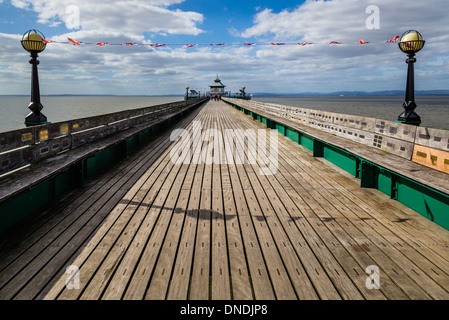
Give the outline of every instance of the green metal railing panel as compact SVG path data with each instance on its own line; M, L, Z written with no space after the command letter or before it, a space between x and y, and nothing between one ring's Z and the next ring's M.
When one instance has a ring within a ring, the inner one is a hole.
M276 125L276 128L275 128L280 134L285 135L286 135L286 129L284 125L279 123L274 124Z
M87 175L89 176L94 174L108 165L115 161L116 161L124 156L123 151L123 144L119 144L112 147L102 151L87 159Z
M382 192L390 197L394 196L392 192L393 188L393 179L392 174L387 171L383 170L379 170L378 178L378 182L377 186L378 190Z
M397 200L408 207L448 230L449 230L449 196L438 193L429 188L426 187L407 179L398 176L397 181Z
M327 144L324 144L323 149L323 157L327 160L353 175L356 176L356 167L357 169L356 157L340 150Z
M313 143L314 139L313 138L306 135L301 135L300 138L300 145L301 145L310 150L313 151Z
M299 141L300 137L299 132L288 127L286 127L286 136L297 143L299 143L300 139Z
M131 137L126 140L126 148L127 150L131 150L139 146L140 142L140 135L136 135Z
M17 196L9 201L1 204L0 207L1 216L0 233L5 231L25 218L52 200L52 195L54 192L53 180L48 180L30 189L29 191Z
M74 183L70 169L68 169L58 174L54 179L54 196L55 198L59 196L67 191L71 189Z

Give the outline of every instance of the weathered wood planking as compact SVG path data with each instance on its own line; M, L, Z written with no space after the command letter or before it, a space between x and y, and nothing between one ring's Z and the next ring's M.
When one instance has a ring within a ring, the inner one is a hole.
M98 186L87 184L85 192L73 192L79 198L63 200L71 204L67 209L55 208L66 213L49 215L48 223L38 224L31 231L26 244L16 239L17 246L7 249L7 242L1 242L5 260L0 261L0 297L6 299L16 298L33 299L328 299L447 299L449 295L449 232L375 190L359 188L358 183L321 159L314 158L310 151L278 134L279 148L276 172L270 175L259 175L259 169L267 163L247 164L249 143L242 130L265 128L260 123L223 103L212 101L183 121L181 126L192 135L189 141L169 143L169 132L153 143L154 147L129 159L132 169L128 171L125 162L116 174L106 173ZM241 164L214 163L206 164L202 161L224 156L223 143L231 143L232 137L224 135L225 129L240 129L233 138L247 146L243 152L232 154L234 160L246 160ZM64 286L69 275L64 273L67 265L78 265L80 272L80 290L70 290ZM378 266L380 271L380 290L368 289L366 268L371 265ZM191 144L188 163L174 164L170 159L170 151L181 150L187 143ZM200 121L203 131L196 130L193 120ZM222 143L214 139L216 132L222 132ZM200 144L193 142L202 136Z

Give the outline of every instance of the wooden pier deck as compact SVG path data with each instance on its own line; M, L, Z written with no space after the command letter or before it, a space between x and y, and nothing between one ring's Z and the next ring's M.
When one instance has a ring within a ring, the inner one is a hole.
M205 139L204 143L193 145L187 163L174 164L170 155L188 145L189 141L171 142L169 130L146 147L66 196L57 204L0 241L0 299L174 299L179 300L238 299L449 299L449 232L378 191L361 187L355 179L323 159L314 158L309 150L280 135L277 169L273 175L260 175L258 164L207 164L219 150L218 146L211 153L209 139L215 133L206 129L216 128L225 138L225 129L266 129L260 123L222 102L210 101L179 122L176 127L188 129L195 141L194 121L200 121ZM379 269L379 289L374 288L370 280L376 276L369 271ZM205 152L206 162L196 161L201 155L200 151ZM69 265L78 268L80 273L73 274Z

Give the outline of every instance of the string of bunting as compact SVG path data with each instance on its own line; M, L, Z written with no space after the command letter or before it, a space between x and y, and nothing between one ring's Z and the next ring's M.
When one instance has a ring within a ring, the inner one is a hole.
M293 45L306 46L316 44L322 44L324 43L302 42L276 42L254 43L250 42L232 43L213 43L203 44L199 43L189 44L164 44L154 43L146 44L130 42L120 43L96 42L84 42L67 37L68 41L56 41L45 39L41 40L45 43L48 44L56 43L54 44L71 44L76 46L85 45L89 45L106 46L110 45L115 46L145 46L156 47L177 46L181 46L184 48L190 48L196 46L248 46L263 45L274 46ZM330 45L358 44L380 43L378 42L369 42L362 39L357 42L353 43L331 41L326 44ZM396 43L400 36L395 36L394 38L387 40L381 43Z

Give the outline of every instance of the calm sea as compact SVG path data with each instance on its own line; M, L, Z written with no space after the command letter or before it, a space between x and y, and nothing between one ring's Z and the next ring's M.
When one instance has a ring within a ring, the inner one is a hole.
M63 121L98 115L132 109L134 109L171 102L180 101L184 97L176 96L153 97L137 96L41 96L41 102L44 107L42 113L47 117L48 121L53 123ZM30 96L0 96L0 132L8 131L25 127L24 120L30 111L28 107L30 100Z
M57 122L119 111L144 107L182 100L181 96L157 97L117 96L42 96L41 100L44 107L43 112L50 122ZM364 116L394 121L403 110L402 106L403 98L399 97L253 97L254 100L333 112ZM416 96L417 107L416 111L421 117L422 121L421 126L449 130L449 96L430 97L426 96ZM24 128L24 119L29 112L28 106L30 98L26 96L0 96L0 132Z

